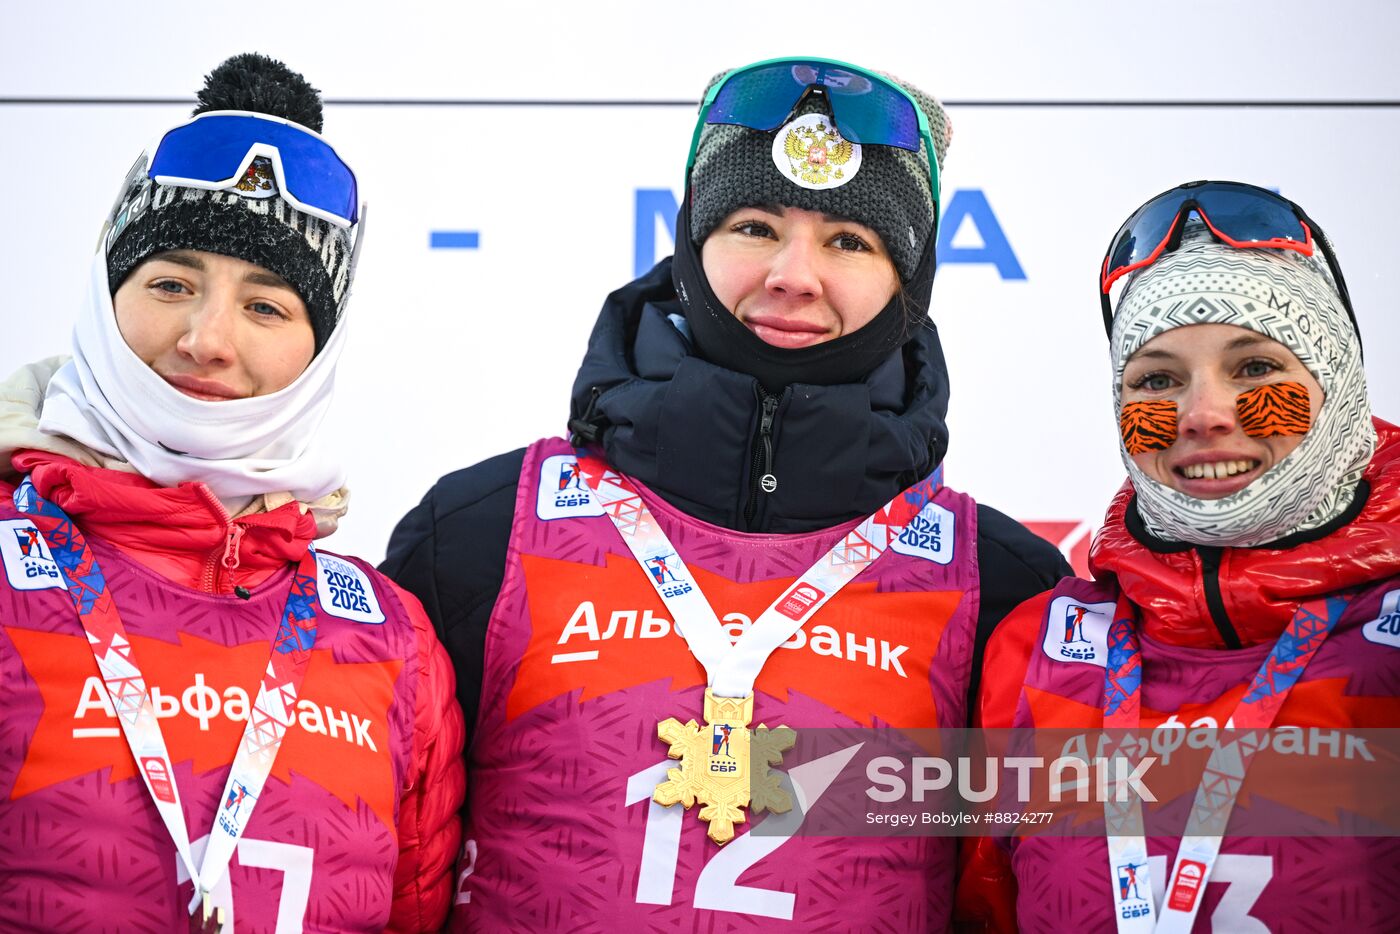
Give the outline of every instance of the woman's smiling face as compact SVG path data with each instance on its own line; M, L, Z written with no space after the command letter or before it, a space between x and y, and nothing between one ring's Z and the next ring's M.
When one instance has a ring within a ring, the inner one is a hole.
M1287 347L1256 332L1232 325L1201 324L1173 328L1149 340L1130 358L1123 372L1122 403L1165 401L1176 405L1176 439L1167 448L1132 454L1133 460L1148 476L1170 488L1202 500L1217 499L1241 490L1293 451L1301 442L1306 433L1257 437L1246 432L1236 407L1241 394L1260 387L1289 382L1305 386L1309 404L1308 426L1314 422L1324 402L1324 391L1309 371Z
M860 330L881 312L901 286L895 267L878 234L855 221L791 207L771 205L737 209L716 226L702 245L702 267L718 300L753 333L771 346L794 349L812 346Z

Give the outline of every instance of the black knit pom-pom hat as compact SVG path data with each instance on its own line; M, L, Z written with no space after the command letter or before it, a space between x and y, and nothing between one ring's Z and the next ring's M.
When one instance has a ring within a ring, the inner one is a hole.
M355 230L298 209L282 197L272 162L260 156L254 159L237 183L221 190L160 183L149 177L154 145L133 166L104 227L102 242L106 250L109 287L113 294L140 263L156 253L180 249L209 252L241 259L267 269L285 280L305 302L319 352L330 336L343 309L352 278ZM268 116L318 135L322 127L322 105L319 93L304 77L279 62L255 52L230 57L207 76L193 116L229 111Z

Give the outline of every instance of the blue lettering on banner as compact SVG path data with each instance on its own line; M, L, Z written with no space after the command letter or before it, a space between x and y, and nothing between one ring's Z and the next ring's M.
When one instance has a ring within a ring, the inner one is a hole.
M937 260L939 265L958 263L995 265L1002 280L1023 280L1027 278L1011 246L982 189L959 189L946 204L940 227L937 249ZM965 221L973 224L983 243L982 247L959 247L953 245L954 236Z
M982 189L957 189L945 203L937 247L938 263L942 265L957 264L985 264L994 266L1003 280L1027 280L1026 275ZM634 200L634 275L640 277L668 253L658 249L657 236L658 221L664 224L671 237L672 249L675 241L675 223L680 203L671 189L637 188ZM953 246L954 235L965 221L972 224L982 241L981 247Z
M671 236L672 249L674 245L676 215L679 210L679 201L670 189L654 189L638 188L635 193L634 276L639 277L651 269L662 256L669 255L667 251L658 256L656 231L658 219L664 223Z
M477 249L479 245L479 231L430 231L430 249Z

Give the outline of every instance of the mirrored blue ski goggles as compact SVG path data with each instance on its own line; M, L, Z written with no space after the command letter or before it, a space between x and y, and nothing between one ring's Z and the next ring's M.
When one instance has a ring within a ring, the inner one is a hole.
M1114 283L1126 275L1156 262L1162 255L1178 249L1189 215L1196 214L1217 241L1239 249L1284 249L1311 256L1320 248L1343 304L1359 336L1351 300L1340 266L1322 229L1297 204L1268 189L1241 182L1204 180L1185 183L1151 198L1130 215L1111 241L1100 270L1100 301L1107 332L1112 333L1112 307L1109 294Z
M934 205L939 202L939 173L927 117L909 92L886 77L848 63L822 58L786 58L767 60L733 69L712 87L702 102L686 166L687 182L694 163L702 130L709 124L736 125L767 132L784 125L808 93L821 93L829 103L832 121L845 139L864 145L886 145L917 152L922 140L927 156Z
M358 194L355 174L329 143L313 131L281 118L240 111L209 111L165 133L150 160L148 175L157 183L219 191L234 186L243 178L256 158L262 157L271 162L281 197L296 209L347 229L358 221Z

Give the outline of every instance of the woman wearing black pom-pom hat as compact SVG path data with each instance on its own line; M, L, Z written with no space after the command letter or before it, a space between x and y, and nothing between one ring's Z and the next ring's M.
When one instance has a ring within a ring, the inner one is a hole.
M300 75L261 55L233 57L209 75L193 119L164 133L133 167L103 230L69 357L26 365L0 388L0 899L0 929L170 931L187 925L230 930L428 930L440 926L448 907L462 793L461 726L449 663L418 603L365 563L315 548L347 511L342 467L317 440L346 331L345 305L358 246L360 204L353 171L322 136L320 95Z

